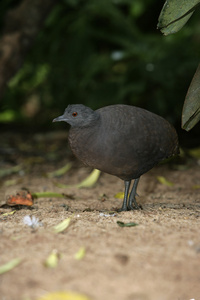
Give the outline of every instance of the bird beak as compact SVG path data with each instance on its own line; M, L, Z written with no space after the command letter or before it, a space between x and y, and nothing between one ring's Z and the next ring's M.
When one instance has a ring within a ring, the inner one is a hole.
M52 120L54 121L51 122L58 122L63 121L67 122L67 120L65 116L63 115L60 116Z

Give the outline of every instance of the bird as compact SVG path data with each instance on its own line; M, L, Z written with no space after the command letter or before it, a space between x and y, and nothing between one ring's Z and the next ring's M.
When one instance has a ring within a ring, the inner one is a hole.
M82 104L69 104L62 115L54 119L53 122L58 122L62 121L67 122L70 126L68 137L70 147L75 156L87 166L118 177L124 181L125 189L123 203L120 211L124 211L141 209L136 200L137 192L137 187L141 176L147 172L160 162L165 159L179 154L179 146L178 137L175 128L166 120L162 117L156 114L136 106L121 104L110 105L94 110ZM134 181L130 194L129 193L132 180Z

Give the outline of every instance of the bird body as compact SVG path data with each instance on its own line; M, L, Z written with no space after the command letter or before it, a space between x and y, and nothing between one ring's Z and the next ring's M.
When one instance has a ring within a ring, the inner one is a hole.
M53 120L56 121L65 121L71 125L68 138L70 146L72 151L84 164L102 171L116 176L129 183L129 186L132 179L139 179L139 177L154 167L158 163L164 159L174 155L178 154L179 150L178 145L178 138L175 130L171 124L161 117L142 108L126 105L113 105L104 107L94 111L84 105L79 104L75 105L69 105L66 109L64 115Z
M73 152L84 164L102 171L119 177L124 180L136 179L151 169L156 164L160 161L175 154L177 150L177 136L173 127L163 118L145 110L137 107L125 105L112 105L97 110L99 117L95 123L90 126L80 127L71 127L68 136L70 146Z

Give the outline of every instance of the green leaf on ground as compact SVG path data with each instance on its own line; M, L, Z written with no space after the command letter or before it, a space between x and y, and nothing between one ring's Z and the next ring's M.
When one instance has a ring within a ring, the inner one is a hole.
M70 187L79 188L92 188L94 186L98 179L100 175L101 171L100 171L96 169L94 169L81 183L74 185L66 185L58 183L55 183L55 185L61 188L72 188Z
M12 174L17 173L22 170L22 165L18 165L13 167L1 169L0 170L0 177L4 177Z
M76 186L79 188L89 188L94 186L94 185L97 181L99 177L101 172L99 170L95 169L90 173L90 175L84 179L81 183Z
M78 252L75 253L74 257L76 260L80 260L84 258L86 252L85 247L81 247L78 251Z
M63 175L71 169L72 165L72 163L70 162L66 164L66 165L59 169L52 172L49 172L46 174L48 178L58 177Z
M45 266L49 268L53 268L57 267L60 256L58 253L58 251L54 249L47 258L44 263Z
M7 263L3 265L0 266L0 275L11 270L21 263L22 260L20 258L17 258L13 259Z
M173 184L175 183L173 183L169 181L163 176L157 176L157 180L162 184L170 187L175 185Z
M133 222L123 223L125 222L117 221L118 226L123 227L133 227L138 226L138 224Z
M68 218L64 220L58 224L53 227L53 231L56 233L59 233L64 231L69 226L71 219L72 218Z
M68 196L67 195L63 193L49 192L40 192L36 193L31 193L32 197L35 198L55 198L53 197L58 198L68 198Z

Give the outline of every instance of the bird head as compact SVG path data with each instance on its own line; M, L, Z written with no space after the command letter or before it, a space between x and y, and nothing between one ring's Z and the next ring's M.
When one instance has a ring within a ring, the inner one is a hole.
M62 121L66 122L72 126L73 127L83 127L92 125L92 123L98 119L98 115L97 112L93 111L92 109L81 104L76 104L72 105L67 105L69 106L65 109L64 114L54 119L53 118L53 122L58 122Z

